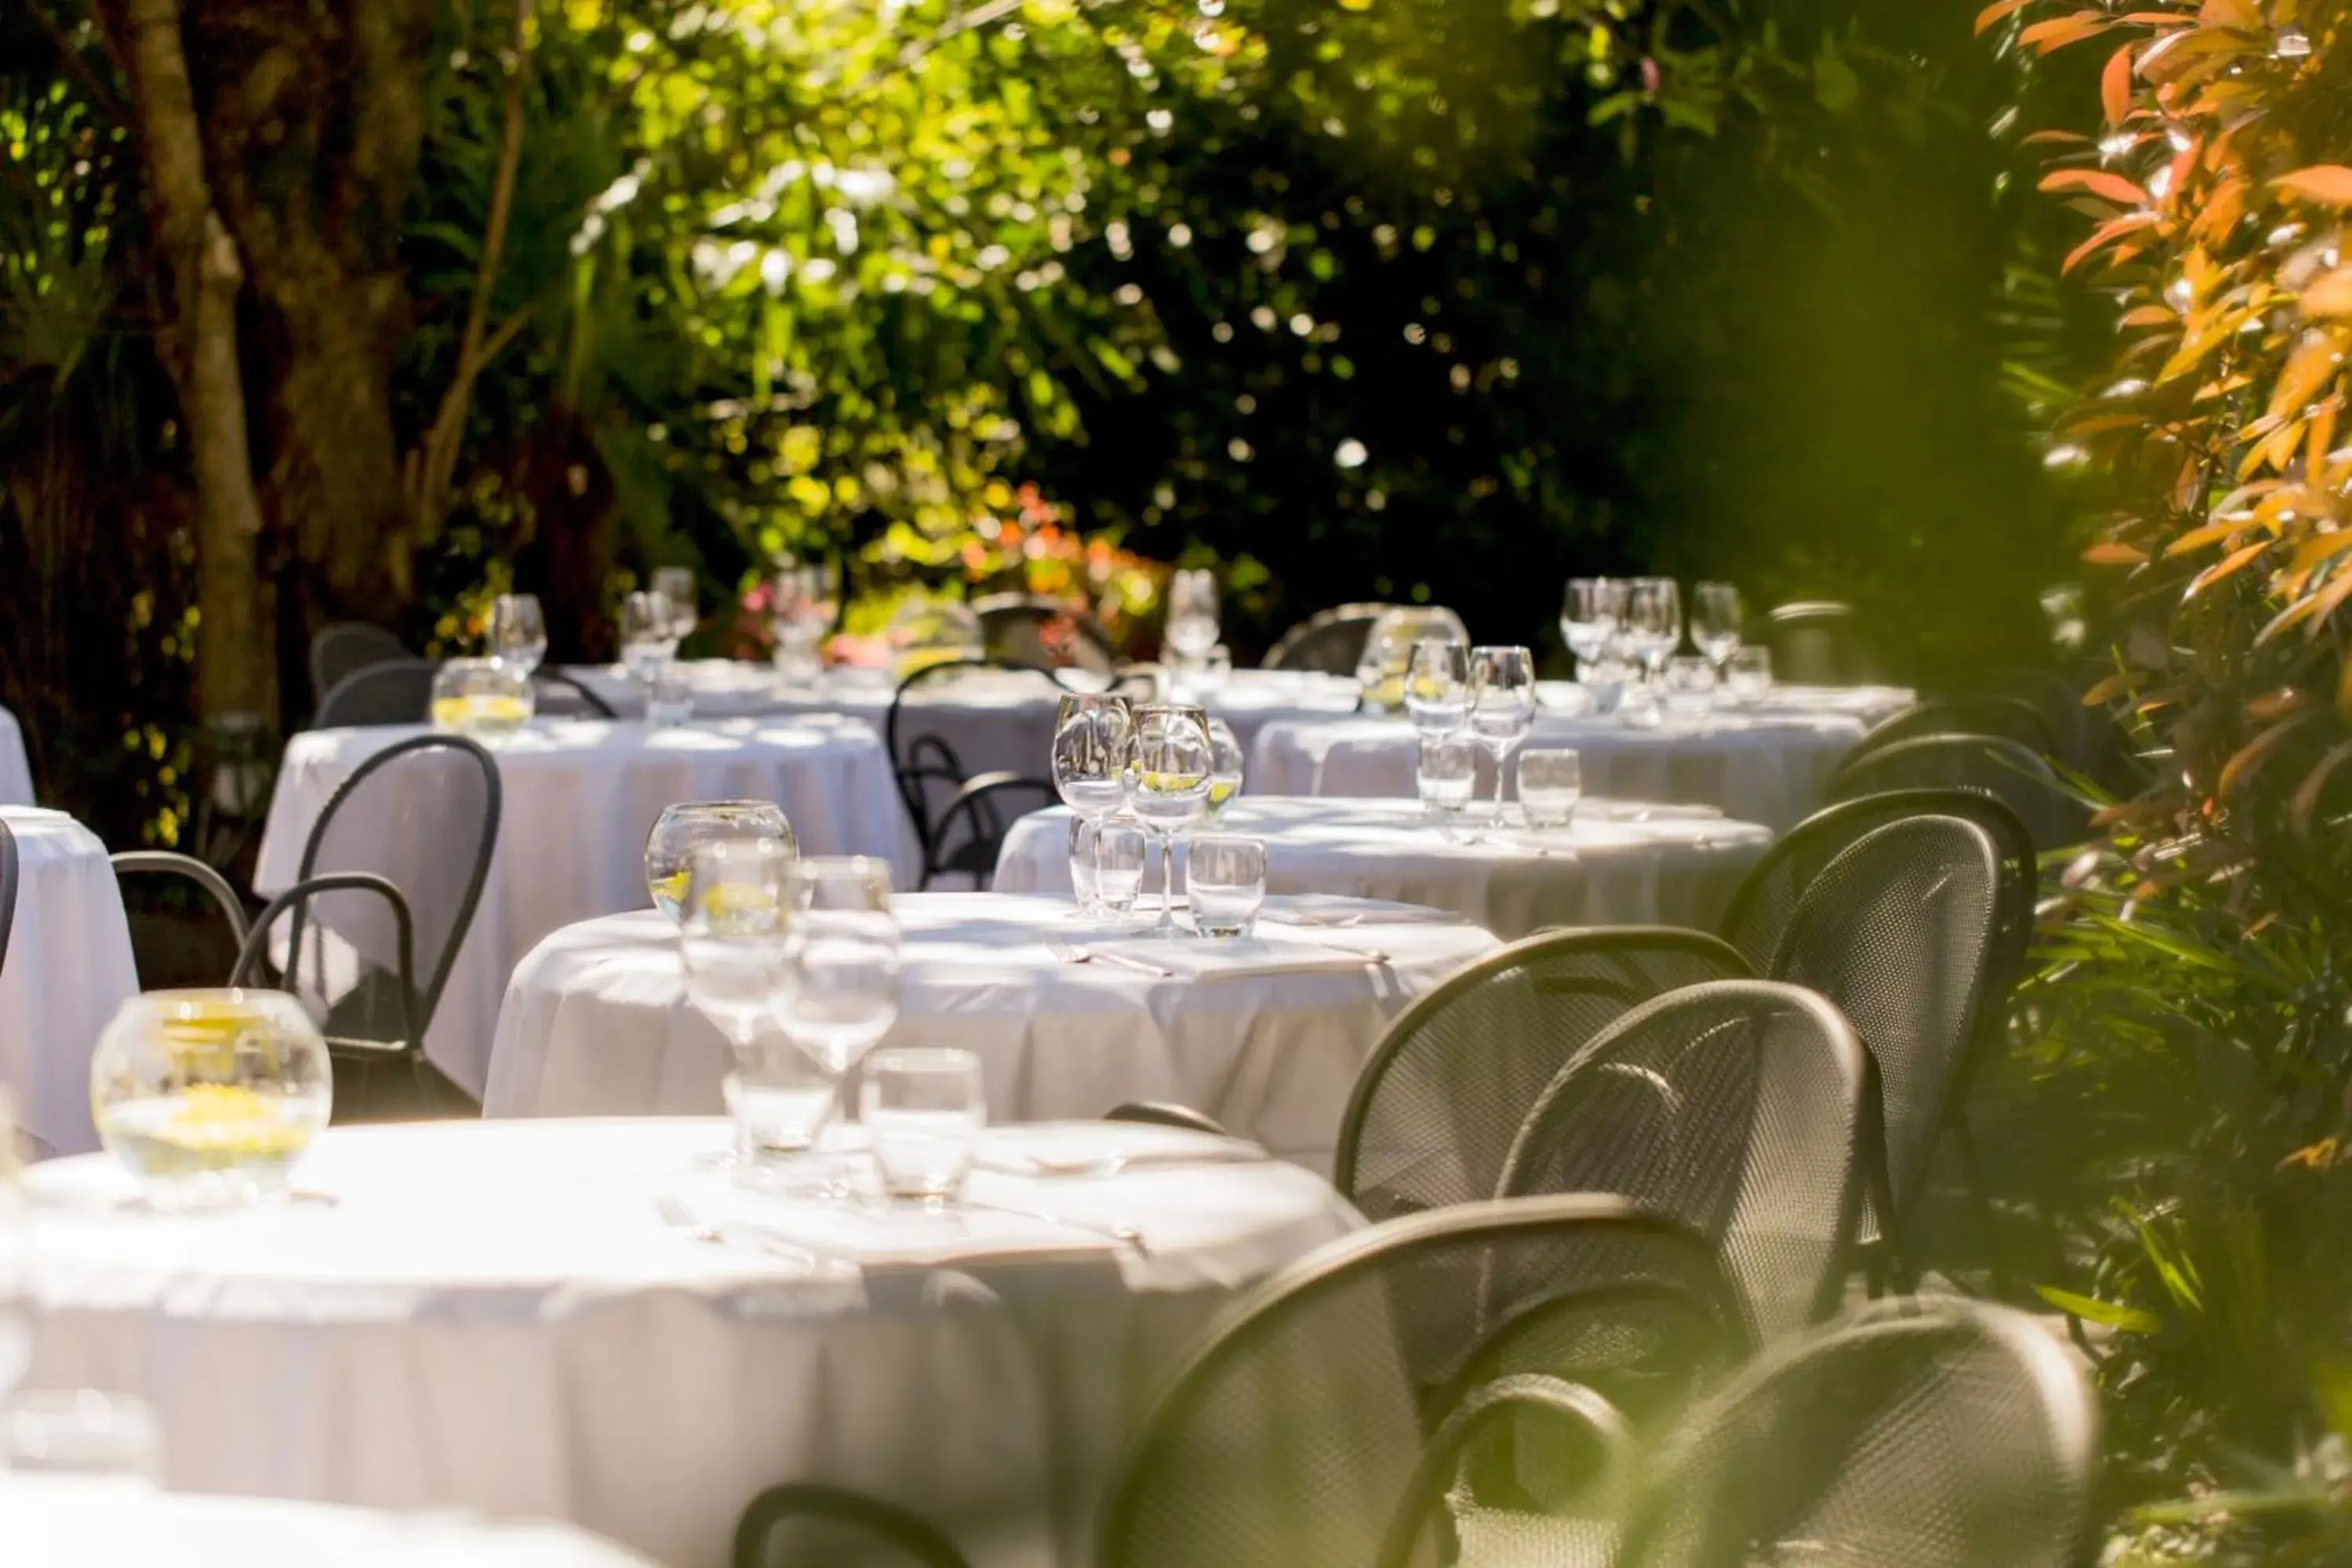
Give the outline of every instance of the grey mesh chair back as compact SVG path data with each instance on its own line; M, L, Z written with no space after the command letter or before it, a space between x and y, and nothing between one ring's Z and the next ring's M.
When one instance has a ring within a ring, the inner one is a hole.
M1845 847L1810 882L1767 970L1777 979L1812 988L1834 1003L1872 1051L1882 1086L1889 1194L1899 1219L1922 1186L1940 1133L1958 1108L1979 1037L1979 1024L1999 959L2001 857L1990 835L1975 822L1954 816L1910 816L1874 828Z
M1889 679L1889 670L1852 606L1826 600L1786 603L1750 622L1744 634L1746 641L1770 650L1774 678L1786 683L1832 686L1867 685Z
M1988 694L1927 699L1892 714L1876 724L1861 739L1849 757L1862 755L1901 741L1937 735L1983 735L2012 741L2042 754L2055 754L2059 740L2049 717L2032 703L2015 696Z
M2087 1561L2097 1452L2097 1408L2064 1349L2027 1316L1998 1307L1948 1299L1887 1303L1766 1356L1707 1400L1665 1448L1630 1515L1615 1561L1619 1568L1746 1568L1758 1563L1856 1563L1876 1568L2068 1568Z
M990 658L1051 668L1076 668L1108 676L1116 672L1118 659L1108 636L1089 614L1050 597L1009 594L985 596L969 605L980 622L986 654Z
M1382 603L1360 602L1341 605L1316 613L1284 633L1263 658L1262 668L1354 675L1371 627L1382 614L1394 606Z
M1751 973L1738 953L1705 933L1664 928L1626 927L1544 934L1521 941L1469 965L1413 1004L1391 1024L1359 1076L1339 1132L1334 1184L1371 1220L1496 1196L1506 1158L1527 1113L1560 1071L1601 1029L1634 1007L1682 986Z
M13 927L20 881L19 854L13 832L5 820L0 820L0 968L5 965Z
M312 637L310 649L310 669L313 695L321 698L351 675L372 665L415 658L393 633L373 625L358 622L341 622L325 626Z
M1483 1382L1500 1344L1513 1371L1605 1386L1640 1368L1654 1375L1668 1363L1716 1364L1738 1341L1721 1277L1705 1245L1683 1228L1618 1197L1581 1194L1507 1203L1480 1203L1376 1225L1326 1247L1236 1302L1207 1331L1145 1420L1098 1516L1101 1568L1280 1568L1370 1563L1426 1438L1454 1401ZM1532 1331L1561 1311L1594 1329L1582 1336ZM1652 1332L1669 1324L1694 1330L1664 1340ZM1604 1314L1619 1332L1597 1331Z
M430 714L432 689L437 667L434 662L403 657L396 659L375 662L347 676L326 692L312 721L314 729L422 723Z
M1506 1160L1498 1196L1570 1192L1614 1192L1679 1221L1713 1244L1759 1343L1805 1325L1833 1310L1853 1264L1864 1177L1876 1169L1876 1091L1866 1050L1834 1006L1803 987L1750 979L1691 985L1633 1010L1593 1039L1555 1079L1529 1112Z
M1849 756L1833 773L1826 788L1831 799L1844 800L1894 790L1933 787L1969 789L1992 795L2009 806L2026 827L2039 854L2073 847L2091 835L2090 809L2063 788L2045 756L2012 742L1990 736L1926 736L1895 742L1868 753Z
M128 920L136 972L142 989L220 985L231 977L249 934L244 904L231 884L210 864L176 852L149 850L121 852L110 857Z

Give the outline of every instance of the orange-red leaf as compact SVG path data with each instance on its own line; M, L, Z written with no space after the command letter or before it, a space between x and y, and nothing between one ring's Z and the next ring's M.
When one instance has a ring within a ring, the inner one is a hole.
M2118 326L2125 329L2144 326L2176 324L2179 320L2177 313L2168 307L2160 305L2147 305L2136 308L2120 318Z
M2084 552L2082 559L2087 563L2097 565L2138 565L2148 560L2146 552L2127 544L2113 541L2095 542Z
M2221 245L2239 224L2245 211L2247 189L2245 181L2234 173L2218 181L2207 196L2202 209L2191 226L2191 236L2201 244L2210 247Z
M2020 146L2032 146L2048 144L2073 145L2090 145L2093 139L2080 133L2057 130L2044 130L2032 132L2021 139Z
M2027 27L2020 35L2020 41L2046 54L2105 31L2113 25L2113 18L2104 12L2094 10L2079 10L2066 17L2052 19Z
M2309 710L2294 715L2266 730L2235 753L2224 765L2217 782L2215 793L2218 799L2226 802L2238 782L2244 777L2291 732L2314 716Z
M2200 22L2210 26L2251 29L2261 26L2261 13L2253 0L2205 0L2200 10Z
M2305 315L2318 317L2352 317L2352 267L2344 267L2322 275L2305 289L2299 300Z
M2352 594L2352 570L2340 571L2321 592L2304 603L2311 605L2305 616L2308 623L2309 635L2315 636L2326 624L2328 618ZM2345 668L2352 672L2352 660L2346 660Z
M2205 590L2232 575L2269 548L2272 541L2262 539L2235 551L2219 562L2198 574L2185 590L2182 596L2184 601L2195 598Z
M2132 73L2134 46L2126 43L2116 50L2110 58L2102 74L2102 99L2107 124L2120 130L2130 110L2133 93Z
M2271 183L2291 195L2316 204L2337 208L2352 207L2352 168L2338 164L2322 164L2308 167L2277 178Z
M2123 235L2159 221L2158 215L2145 211L2127 214L2104 224L2069 255L2062 265L2062 275L2070 274L2083 262ZM2169 319L2168 312L2163 319Z
M2177 556L2203 546L2218 542L2243 530L2247 523L2243 518L2206 523L2183 534L2172 542L2163 552L2166 557Z
M1976 16L1973 31L1979 36L2023 7L2031 0L1995 0Z
M2080 189L2131 207L2146 206L2149 199L2147 192L2139 185L2125 177L2106 171L2084 168L2070 168L2055 171L2044 177L2039 188L2046 192Z
M2322 792L2329 777L2347 760L2352 760L2352 739L2338 742L2327 752L2298 787L2289 802L2290 818L2298 832L2307 834Z
M2343 358L2336 340L2326 332L2315 331L2305 335L2282 371L2267 411L2274 417L2285 417L2304 408L2335 374Z

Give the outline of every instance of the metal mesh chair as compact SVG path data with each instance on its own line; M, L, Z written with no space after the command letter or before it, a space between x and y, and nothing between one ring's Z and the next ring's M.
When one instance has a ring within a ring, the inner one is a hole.
M1927 699L1892 714L1873 727L1848 755L1848 760L1906 740L1939 735L1983 735L2010 740L2044 755L2056 753L2059 740L2051 721L2042 710L2022 698L1995 694Z
M389 1094L396 1110L447 1108L459 1092L426 1063L422 1046L481 896L499 831L503 795L496 763L483 747L465 737L429 733L398 742L363 761L332 795L305 844L295 885L275 898L254 924L236 968L240 983L260 976L298 995L320 1022L336 1064L338 1111L349 1091L355 1102L372 1105ZM396 771L425 771L430 780L406 788L391 783Z
M1684 1228L1619 1197L1587 1194L1464 1205L1377 1225L1326 1247L1233 1305L1207 1332L1145 1421L1100 1511L1097 1561L1106 1568L1262 1568L1369 1562L1426 1440L1464 1397L1499 1376L1546 1376L1602 1391L1622 1388L1633 1404L1648 1385L1704 1381L1746 1348L1718 1269L1705 1246Z
M5 967L13 926L20 879L18 852L13 832L5 820L0 820L0 967Z
M308 657L313 694L321 698L350 676L374 664L412 659L415 657L394 634L373 625L358 622L341 622L327 626L312 637Z
M1356 672L1370 630L1382 614L1394 606L1386 604L1362 602L1345 604L1320 611L1286 631L1265 655L1261 668L1351 676Z
M985 596L972 602L970 607L980 621L986 655L994 659L1050 668L1076 668L1109 677L1117 669L1117 657L1109 637L1093 617L1066 603L1049 597L1006 594Z
M927 866L931 862L943 815L971 777L953 748L941 736L917 729L920 713L919 697L926 689L940 687L978 671L1015 672L1035 678L1041 694L1058 698L1063 689L1051 670L1035 664L988 658L956 658L927 666L908 675L897 687L885 718L884 740L899 795Z
M1636 1006L1679 987L1752 973L1736 952L1704 933L1664 928L1626 927L1540 935L1517 942L1464 968L1394 1020L1358 1077L1339 1132L1334 1182L1368 1218L1377 1219L1497 1195L1507 1154L1528 1112L1560 1071L1601 1029Z
M1059 799L1055 785L1048 780L1024 777L1007 772L993 772L965 780L928 837L919 889L928 889L940 876L970 876L974 890L985 890L992 882L993 872L1011 824L1019 817L1056 805Z
M312 725L318 729L425 722L430 713L432 689L437 667L434 662L402 657L397 659L375 662L343 678L321 698Z
M1877 1094L1868 1054L1838 1010L1811 990L1768 981L1737 980L1698 984L1632 1010L1580 1051L1533 1106L1506 1159L1499 1193L1615 1192L1680 1221L1714 1244L1759 1343L1821 1318L1835 1308L1851 1268L1864 1180L1877 1170Z
M1864 629L1860 618L1850 605L1825 600L1785 603L1751 622L1743 634L1746 641L1769 649L1775 679L1787 683L1833 686L1865 685L1885 681L1889 671Z
M125 905L136 972L142 989L218 984L234 973L248 934L244 903L229 882L212 865L180 853L150 850L116 853L110 859Z
M2009 807L2024 825L2038 853L2073 847L2090 837L2090 808L2063 788L2046 757L2015 742L1990 736L1927 736L1895 742L1870 753L1848 757L1831 776L1826 792L1832 801L1902 789L1934 787L1968 789L1992 795Z
M1626 1523L1618 1568L1744 1568L1756 1563L1852 1563L1890 1568L2069 1568L2086 1560L2097 1442L2096 1406L2063 1348L2030 1319L2000 1307L1942 1300L1890 1303L1766 1356L1707 1400L1664 1451Z
M813 1482L772 1486L756 1496L739 1521L731 1552L732 1568L864 1568L872 1563L898 1568L965 1568L965 1560L941 1531L903 1509L854 1492Z

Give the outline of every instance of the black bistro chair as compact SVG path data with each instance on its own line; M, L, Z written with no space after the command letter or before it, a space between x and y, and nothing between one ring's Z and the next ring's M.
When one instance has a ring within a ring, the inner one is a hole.
M1381 603L1361 602L1340 605L1316 613L1285 632L1262 658L1262 668L1308 671L1346 676L1355 675L1370 632L1383 613L1395 606Z
M236 982L272 984L297 995L320 1022L335 1065L338 1114L349 1104L392 1114L444 1113L470 1105L466 1094L427 1062L423 1044L480 899L499 833L503 795L496 762L478 743L458 735L427 734L399 741L363 761L331 795L304 846L296 883L273 900L254 923L237 964ZM389 784L396 770L432 770L431 786L402 789Z
M2033 703L2020 697L1998 694L1928 698L1894 713L1874 725L1848 754L1850 760L1905 740L1940 735L1984 735L2012 741L2042 754L2055 755L2059 749L2058 736L2049 716Z
M985 658L958 658L929 665L912 672L898 683L885 718L883 737L901 803L908 816L926 868L930 868L942 847L955 847L941 834L947 814L974 777L945 738L922 729L921 694L978 671L1013 672L1034 679L1040 696L1058 699L1065 689L1050 669L1033 664ZM1002 809L984 800L966 809L981 821Z
M415 659L415 656L393 634L373 625L359 622L339 622L325 626L312 637L308 657L313 695L320 699L354 673L373 665Z
M1848 800L1894 790L1922 788L1960 788L1990 795L2006 804L2025 826L2040 854L2080 846L2091 834L2091 809L2063 786L2045 755L2013 741L1984 735L1932 735L1901 741L1845 759L1832 775L1826 790L1832 800Z
M1803 601L1783 604L1750 622L1744 633L1745 642L1769 649L1775 679L1790 684L1840 686L1880 684L1891 679L1888 668L1853 606L1831 601Z
M1089 614L1050 597L1004 593L973 600L970 607L980 622L985 655L990 658L1027 665L1083 669L1108 678L1117 673L1118 658L1109 637Z
M18 851L13 833L5 820L0 820L0 967L5 967L13 927L20 878Z
M124 902L138 978L142 989L218 985L233 974L248 936L246 904L227 879L209 863L171 851L144 850L116 853L110 859Z
M438 668L434 662L404 657L373 663L346 676L322 696L311 725L317 729L421 723L430 716L433 682Z
M983 891L992 884L993 872L1012 822L1025 815L1057 805L1058 794L1051 781L994 771L964 781L924 843L925 861L918 889L927 889L941 876L969 876L972 889Z

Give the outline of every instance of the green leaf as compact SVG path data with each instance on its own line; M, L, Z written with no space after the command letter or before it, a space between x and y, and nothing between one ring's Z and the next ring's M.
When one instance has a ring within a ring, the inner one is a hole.
M2162 1321L2155 1315L2141 1310L2099 1300L2050 1286L2035 1286L2035 1292L2045 1300L2077 1318L2130 1333L2154 1333L2162 1328Z
M1840 112L1853 106L1861 98L1861 84L1858 77L1825 37L1822 50L1813 62L1814 94L1822 107L1832 112Z

